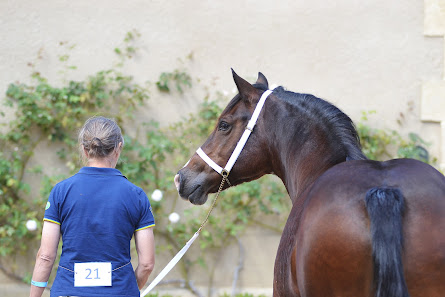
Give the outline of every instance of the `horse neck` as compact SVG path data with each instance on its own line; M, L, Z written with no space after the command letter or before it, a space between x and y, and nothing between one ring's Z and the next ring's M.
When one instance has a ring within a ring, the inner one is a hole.
M314 149L310 143L306 143L299 152L296 148L288 147L290 151L279 153L280 164L275 173L280 177L284 184L293 203L301 196L303 192L311 186L315 180L331 167L341 162L335 155L334 153L321 150Z
M311 127L310 130L304 130L308 125L302 122L297 122L299 117L286 117L281 120L277 117L280 111L271 116L270 120L276 123L282 123L282 125L268 125L267 145L270 149L270 156L272 171L276 175L282 180L293 203L295 203L305 190L309 188L318 177L331 167L346 160L346 153L338 149L342 145L329 142L327 136L320 127ZM296 121L293 123L289 123L290 119Z

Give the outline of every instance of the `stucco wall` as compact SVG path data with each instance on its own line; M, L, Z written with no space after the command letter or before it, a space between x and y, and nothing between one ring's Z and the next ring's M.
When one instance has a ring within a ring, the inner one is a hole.
M231 66L243 77L253 81L258 71L265 74L271 84L282 85L293 91L312 93L336 104L355 120L359 120L363 111L375 110L377 114L369 120L374 127L396 129L403 135L413 131L432 144L429 152L445 163L445 149L440 140L445 138L445 127L444 84L444 0L363 1L349 0L327 1L322 0L252 1L227 0L223 1L145 1L87 0L69 1L56 0L34 1L29 0L7 1L0 1L0 94L4 94L8 83L18 80L26 81L30 70L27 65L41 48L43 59L37 68L51 80L57 80L60 67L56 57L66 51L58 45L62 40L78 45L70 52L72 64L79 69L69 74L69 78L76 79L106 68L117 59L112 49L122 45L122 38L126 32L136 28L141 34L139 55L126 66L125 71L135 76L138 81L155 81L161 72L185 66L192 77L201 79L200 85L231 93L234 87L230 70ZM272 287L273 261L279 237L251 230L245 238L258 253L248 257L241 280L243 287L268 288ZM180 101L171 101L161 94L153 93L148 110L143 117L153 117L164 123L172 122L194 109L203 94L192 91ZM177 58L183 58L193 52L193 59L184 66ZM270 246L268 254L261 254L262 249L257 247L266 241ZM231 286L230 277L227 282L220 282L221 286ZM229 253L227 263L235 262ZM396 123L404 115L401 126ZM8 116L0 122L11 120Z

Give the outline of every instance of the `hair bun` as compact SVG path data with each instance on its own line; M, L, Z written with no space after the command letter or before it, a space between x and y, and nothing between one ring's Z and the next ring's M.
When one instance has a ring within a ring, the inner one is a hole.
M95 148L99 148L103 146L102 142L99 138L95 137L91 140L91 147Z
M86 158L91 159L99 159L108 157L115 150L119 147L119 143L123 143L123 139L121 131L119 127L115 121L104 117L99 116L97 117L93 117L87 120L79 133L79 146L83 157L83 151L87 152Z

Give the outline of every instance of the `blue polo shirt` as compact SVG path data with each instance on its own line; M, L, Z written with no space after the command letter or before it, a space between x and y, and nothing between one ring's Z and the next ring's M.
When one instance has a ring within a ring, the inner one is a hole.
M118 169L108 168L84 167L75 175L57 184L51 191L43 220L55 223L60 225L63 244L62 252L56 277L51 290L51 296L112 296L116 297L125 296L140 296L133 268L130 262L130 242L134 232L143 229L153 227L155 224L149 201L144 191L127 180ZM112 268L112 285L96 287L74 287L74 263L111 262Z

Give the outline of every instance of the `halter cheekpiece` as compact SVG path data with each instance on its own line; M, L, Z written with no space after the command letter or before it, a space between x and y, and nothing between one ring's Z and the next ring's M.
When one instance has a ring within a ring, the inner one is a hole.
M268 96L274 91L271 90L266 90L262 95L242 135L230 157L224 169L215 162L200 148L197 149L196 153L212 168L222 176L227 179L230 172L238 158L246 143L255 126L258 119L260 113Z

